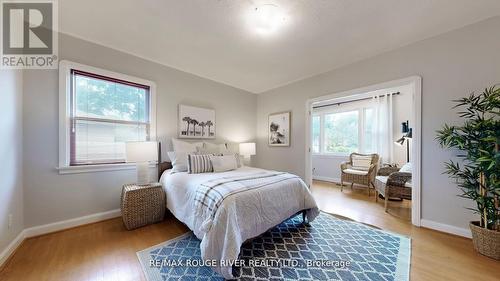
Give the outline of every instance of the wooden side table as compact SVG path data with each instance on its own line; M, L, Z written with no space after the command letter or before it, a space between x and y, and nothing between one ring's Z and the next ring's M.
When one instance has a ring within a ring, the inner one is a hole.
M145 185L127 184L123 186L121 196L121 213L124 224L127 230L134 229L146 225L162 221L164 218L166 206L166 200L165 193L161 184L159 183L153 183Z

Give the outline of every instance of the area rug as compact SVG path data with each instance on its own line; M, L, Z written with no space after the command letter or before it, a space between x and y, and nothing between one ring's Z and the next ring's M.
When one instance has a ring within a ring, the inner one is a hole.
M291 218L242 246L240 258L242 266L233 268L233 276L239 276L239 280L364 280L404 281L409 279L411 245L408 237L376 229L356 222L340 219L325 213L321 213L309 226L303 225L301 215ZM182 280L224 280L221 276L207 266L186 266L188 259L191 265L201 263L199 241L191 232L144 250L137 253L147 279L151 281Z

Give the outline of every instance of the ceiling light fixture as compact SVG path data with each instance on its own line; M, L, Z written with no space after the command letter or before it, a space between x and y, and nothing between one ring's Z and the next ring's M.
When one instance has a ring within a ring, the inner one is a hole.
M260 34L267 35L275 32L279 27L283 25L286 19L286 16L282 9L277 6L273 4L265 4L259 6L255 8L252 14L252 21L256 31Z

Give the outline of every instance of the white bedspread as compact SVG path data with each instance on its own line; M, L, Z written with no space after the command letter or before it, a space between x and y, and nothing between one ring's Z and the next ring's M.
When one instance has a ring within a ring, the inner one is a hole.
M240 251L241 245L248 239L256 237L300 211L307 209L307 217L310 222L320 213L315 201L305 183L299 178L292 178L288 180L272 184L264 188L250 190L232 195L226 198L216 212L212 225L208 230L201 225L207 218L195 216L195 195L199 185L213 179L235 176L245 176L266 170L248 167L243 167L233 171L220 173L187 174L186 172L170 174L167 170L162 176L160 180L167 194L167 207L175 217L187 225L201 241L201 248L202 258L206 260L228 261L237 259ZM231 266L213 268L227 278L233 278Z

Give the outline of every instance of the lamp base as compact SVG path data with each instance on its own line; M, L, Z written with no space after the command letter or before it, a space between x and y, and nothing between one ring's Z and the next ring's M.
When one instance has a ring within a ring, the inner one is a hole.
M150 182L149 171L149 167L148 162L138 162L137 164L136 162L137 172L137 184L140 185L149 184Z
M251 163L251 156L241 156L240 155L241 159L242 166L249 166Z

